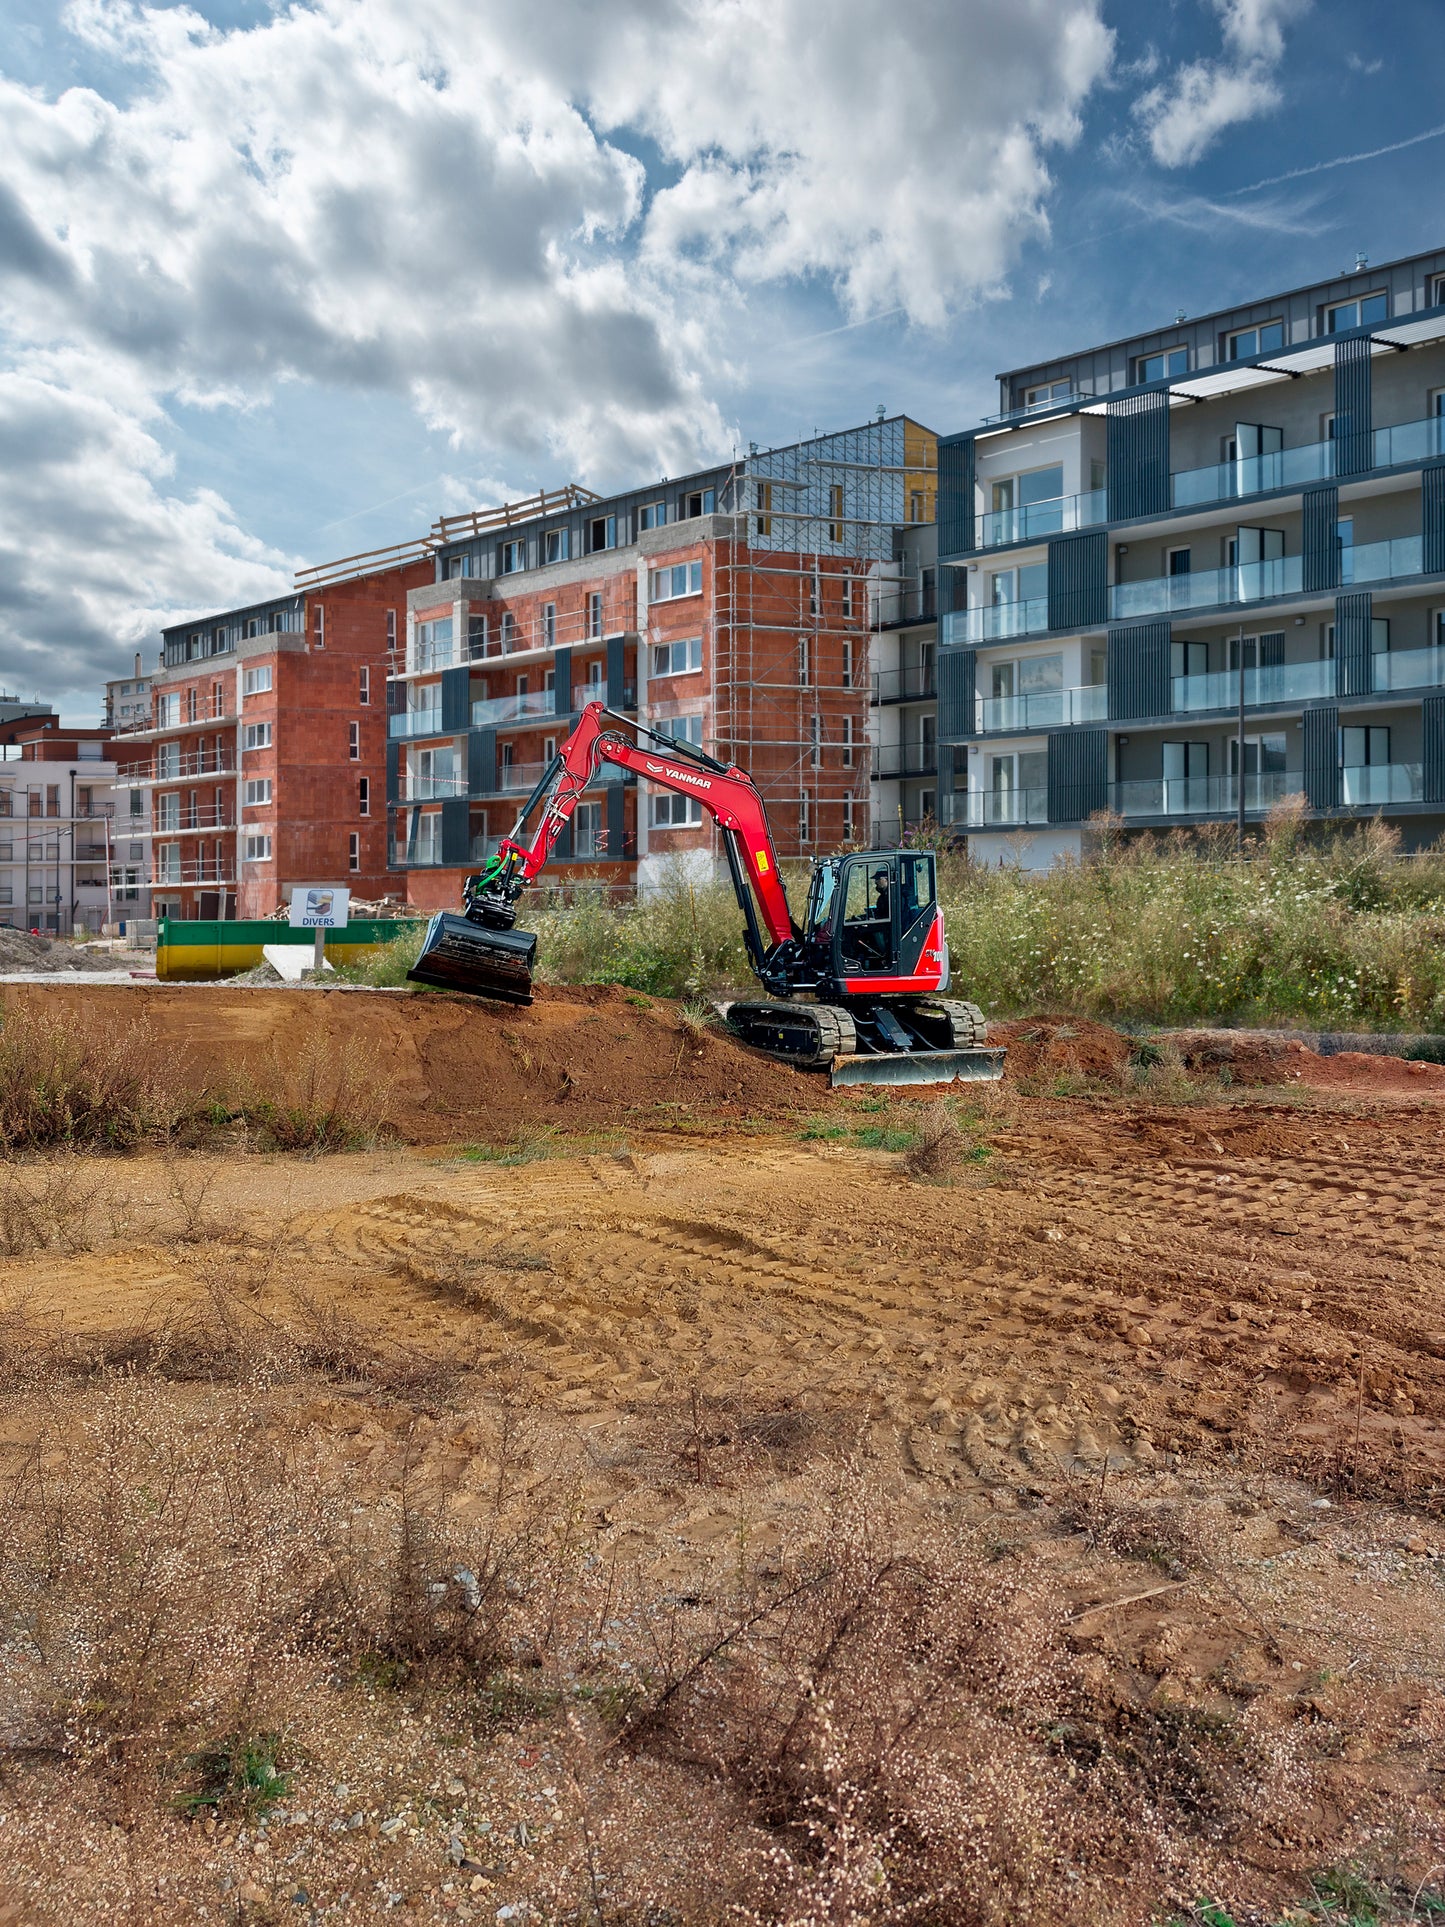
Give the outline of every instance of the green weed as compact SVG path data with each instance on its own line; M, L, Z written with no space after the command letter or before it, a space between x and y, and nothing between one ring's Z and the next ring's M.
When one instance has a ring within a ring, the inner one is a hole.
M277 1764L282 1742L277 1734L268 1732L252 1736L230 1735L216 1747L189 1755L184 1764L196 1775L196 1783L177 1797L176 1807L191 1817L208 1810L221 1810L251 1818L259 1817L287 1795L292 1777Z

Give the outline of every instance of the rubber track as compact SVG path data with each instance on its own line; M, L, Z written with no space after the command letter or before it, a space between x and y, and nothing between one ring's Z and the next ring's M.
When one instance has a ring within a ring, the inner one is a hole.
M852 1054L857 1048L856 1028L850 1012L839 1007L778 1002L732 1004L728 1013L728 1024L746 1041L803 1068L828 1068L839 1054ZM793 1050L780 1047L776 1034L780 1024L809 1028L815 1040L811 1051Z
M946 1018L950 1028L948 1048L965 1049L985 1046L987 1039L987 1021L981 1009L973 1003L943 998L929 998L918 1002L913 1006L923 1017Z

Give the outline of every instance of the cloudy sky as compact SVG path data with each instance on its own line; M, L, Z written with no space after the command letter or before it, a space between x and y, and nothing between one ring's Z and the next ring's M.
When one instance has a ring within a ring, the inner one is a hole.
M7 0L0 16L0 687L53 700L75 721L98 719L101 682L154 652L160 622L288 588L293 567L412 536L442 513L573 479L604 489L870 416L879 403L950 431L992 408L997 370L1336 270L1362 248L1376 261L1445 242L1445 61L1435 0L832 0L309 0L136 5L132 0Z

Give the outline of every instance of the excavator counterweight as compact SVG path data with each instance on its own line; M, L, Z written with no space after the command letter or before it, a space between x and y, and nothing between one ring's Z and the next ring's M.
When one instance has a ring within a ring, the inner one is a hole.
M830 1070L834 1083L922 1083L998 1079L1004 1052L986 1047L986 1022L976 1006L947 998L949 959L932 852L895 850L846 854L814 863L806 915L800 926L790 910L761 796L745 772L594 704L588 704L485 869L467 880L463 913L434 915L411 980L517 1004L530 1003L537 938L515 928L517 899L545 866L588 785L609 762L657 786L695 799L718 825L743 921L747 954L767 997L719 1007L735 1036L801 1068Z

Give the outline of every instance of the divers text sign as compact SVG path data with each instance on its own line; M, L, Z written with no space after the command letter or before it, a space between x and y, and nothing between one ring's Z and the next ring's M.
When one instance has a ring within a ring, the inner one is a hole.
M294 886L291 892L289 918L290 927L322 930L329 929L343 929L347 926L349 910L349 888L325 886Z

